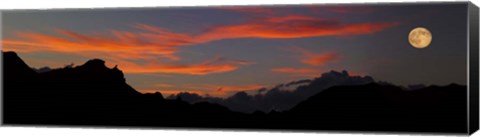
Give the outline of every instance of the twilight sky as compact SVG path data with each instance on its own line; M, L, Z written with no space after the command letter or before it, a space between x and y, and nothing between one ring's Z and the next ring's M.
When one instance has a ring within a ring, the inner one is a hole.
M217 96L228 96L234 91L257 89L301 79L318 77L321 73L333 70L346 70L355 75L369 75L376 79L402 85L423 83L443 85L451 83L466 84L466 66L466 4L406 4L384 5L326 5L266 6L165 8L109 9L83 10L50 10L2 11L2 48L6 51L14 51L31 66L37 68L48 66L56 68L71 64L80 65L92 58L105 59L109 68L117 65L125 74L128 83L141 92L160 91L165 94L186 91ZM433 40L430 46L424 49L413 48L408 42L408 32L418 26L426 27L432 32Z

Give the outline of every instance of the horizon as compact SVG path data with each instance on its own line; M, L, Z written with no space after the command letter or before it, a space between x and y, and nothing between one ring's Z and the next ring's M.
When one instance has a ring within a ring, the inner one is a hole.
M341 71L346 69L351 75L370 76L377 81L385 81L404 86L417 84L434 85L446 85L452 83L466 85L466 46L450 47L457 45L466 45L466 26L460 22L451 21L466 19L465 4L399 5L378 5L335 5L279 6L264 7L260 6L216 6L187 9L175 8L141 9L134 10L124 9L112 9L96 11L53 11L17 12L11 11L4 13L2 48L16 52L29 66L37 69L43 67L58 68L70 64L82 64L91 59L98 58L104 60L109 69L116 65L124 72L127 83L140 92L145 93L151 91L178 93L184 91L224 97L238 91L258 89L297 80L312 79L332 70ZM433 40L431 45L424 49L416 49L409 45L407 37L410 30L418 26L423 26L432 30Z
M345 73L350 77L359 77L363 78L366 77L370 77L372 76L364 75L356 75L352 74L346 70L331 70L322 73L315 77L295 80L291 81L286 81L282 83L278 83L274 85L267 87L261 87L254 89L249 90L245 90L231 91L230 94L223 96L218 96L206 94L198 93L199 92L183 91L177 91L172 93L167 91L167 92L159 90L145 91L138 91L138 90L134 88L137 92L139 92L143 94L152 93L160 93L165 97L163 98L168 99L171 97L175 97L183 93L193 94L198 95L202 97L209 97L220 98L225 99L231 97L237 93L242 92L244 92L250 95L255 95L262 94L262 95L266 93L271 89L278 86L288 84L286 83L296 82L304 80L313 80L319 78L321 78L323 74L340 73ZM393 83L388 82L390 81L375 80L377 79L373 78L374 80L373 82L378 84L379 83L388 83L389 85L396 86L409 90L411 90L409 86L425 86L423 87L439 86L443 87L444 86L448 86L454 84L454 85L467 86L462 84L454 83L454 82L443 85L434 85L436 84L427 85L420 83L405 85L400 85ZM93 58L80 65L75 65L73 64L64 66L64 67L55 68L51 68L47 66L46 66L49 70L45 72L38 72L37 70L42 68L37 68L29 67L31 68L38 73L44 73L55 70L59 69L63 69L67 67L73 67L73 68L81 66L90 61L98 59L104 61L103 59L97 58ZM12 52L17 54L18 55L19 54L14 51L3 51L2 49L2 53L5 52ZM289 92L295 92L296 86L295 89L291 89L287 91ZM115 67L104 66L109 69L113 69ZM259 92L260 89L265 89L267 90L263 92ZM123 72L120 68L119 70ZM286 91L288 90L284 90L282 91ZM129 84L128 81L127 84Z

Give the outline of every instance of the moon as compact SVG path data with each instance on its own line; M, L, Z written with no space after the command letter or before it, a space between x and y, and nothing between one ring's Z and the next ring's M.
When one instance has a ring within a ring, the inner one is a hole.
M430 31L426 28L422 27L416 27L410 31L408 39L410 44L414 47L420 49L425 48L429 46L432 40L432 35Z

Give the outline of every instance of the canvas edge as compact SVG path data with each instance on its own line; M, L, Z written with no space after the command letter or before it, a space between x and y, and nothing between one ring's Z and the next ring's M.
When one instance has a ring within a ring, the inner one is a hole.
M467 68L468 92L467 99L468 103L467 109L468 113L467 126L468 134L471 135L479 129L479 28L479 8L469 0L467 7L467 15L468 13L467 22L467 31L468 35L467 40ZM281 132L283 131L267 129L230 129L218 128L178 127L165 127L139 128L131 127L123 128L119 126L91 126L59 125L55 126L49 125L23 125L9 124L5 125L3 113L4 113L3 98L3 52L0 55L0 126L19 127L38 127L63 128L68 127L79 128L92 128L94 129L99 128L112 129L110 128L125 129L163 129L193 131L205 131L218 130L235 131L239 132L244 131L266 131L283 133ZM393 134L404 135L451 135L449 134L441 133L429 133L407 132L382 132L374 131L376 132L356 131L341 131L335 130L331 131L325 130L288 130L283 132L286 133L300 133L304 132L317 133L347 133L380 134L389 135ZM118 7L96 8L92 10L134 9L157 8L197 8L220 7L243 6L247 7L250 6L296 6L309 5L307 4L285 4L275 5L262 4L258 5L223 5L183 7L185 6L159 7ZM313 3L313 5L331 5L335 6L344 5L391 5L414 4L454 4L463 3L466 1L443 1L439 2L417 2L395 3L382 2L374 3L323 3ZM37 9L22 9L20 10L0 10L0 40L2 40L3 28L2 12L29 11L42 11ZM91 10L93 9L73 8L69 8L65 9L49 9L47 10L54 11L85 10ZM3 50L3 46L0 41L0 50ZM458 135L456 134L451 134L452 135Z
M4 111L3 100L4 102L3 93L4 93L3 86L3 52L1 52L0 55L0 126L2 126L4 125L3 121L4 117L3 116ZM3 36L2 38L3 32L3 20L2 11L0 11L0 40L3 40ZM3 46L1 41L0 43L0 50L4 51L3 50Z
M468 110L468 122L467 120L468 126L468 130L469 136L476 132L479 128L479 8L471 2L469 2L468 7L468 29L467 31L468 35L467 39L468 43L468 48L467 46L469 56L468 57L468 68L469 70L467 75L468 79Z

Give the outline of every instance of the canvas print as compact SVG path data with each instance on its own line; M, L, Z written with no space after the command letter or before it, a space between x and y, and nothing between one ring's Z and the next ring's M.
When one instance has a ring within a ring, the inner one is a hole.
M478 127L478 8L469 2L447 2L443 3L349 4L275 5L135 8L87 9L21 10L1 11L2 75L2 121L4 125L37 126L69 126L147 128L186 128L219 130L236 129L280 131L326 131L444 133L465 134L473 133Z

